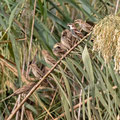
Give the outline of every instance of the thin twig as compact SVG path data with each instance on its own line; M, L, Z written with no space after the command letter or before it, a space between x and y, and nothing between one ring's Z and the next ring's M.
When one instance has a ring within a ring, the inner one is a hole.
M117 0L115 12L115 16L116 15L118 8L119 4L119 0Z
M56 96L57 90L56 90L53 96L53 98L50 104L50 106L48 110L49 112L50 110L52 105ZM48 114L47 114L44 120L47 120L48 116Z
M36 4L36 0L35 0L34 5L33 18L31 32L31 36L30 41L29 52L28 59L27 68L26 77L28 75L28 71L30 58L31 50L32 46L32 42L33 38L32 39L33 35L34 26L35 16Z
M16 120L19 120L19 117L20 111L17 111L16 116ZM20 99L21 97L19 94L18 99L18 104L17 105L21 104L20 103Z
M80 105L81 107L83 103L82 102L78 104L73 107L74 110L76 110ZM53 120L57 120L60 119L60 118L65 116L65 113L63 113L56 118ZM88 101L89 99L90 101L94 98L90 97L89 98L84 100L85 105ZM112 88L113 90L117 89L117 86L113 86ZM71 112L71 108L69 111ZM105 91L104 92L105 94ZM100 91L100 93L101 93L101 92Z
M27 53L25 48L26 44L26 40L25 42L25 45L23 45L23 51L24 55L23 60L22 71L22 75L24 75L24 71L26 58L26 53ZM24 113L24 104L22 107L21 113L20 117L21 115L21 120L22 120L22 119L24 115L23 111ZM25 38L27 41L27 37L26 28L27 20L26 19L25 30ZM21 97L21 95L19 95L18 98L17 102L18 100L18 104L17 105L21 104L20 103ZM19 110L17 115L16 113L16 120L20 119L18 118L19 114ZM20 87L21 87L21 86L20 85Z
M12 110L12 113L14 111L17 106L18 102L18 99L17 99L15 104Z
M53 25L50 32L51 32L51 35L53 33L55 26L53 22Z
M16 67L16 64L13 62L5 58L4 56L0 55L0 61L9 69L11 69L9 70L13 72L15 76L19 76L18 75ZM21 77L23 82L28 83L29 83L23 74Z
M54 101L57 91L57 88L53 96L53 98L50 104L50 106L48 110L49 112ZM47 114L44 120L47 120L48 114ZM62 80L62 76L60 79L60 83Z
M80 93L79 102L80 104L78 112L78 120L80 120L80 116L81 106L81 100L82 102L81 98L82 94L82 90L81 88ZM84 81L84 76L82 76L82 84Z
M23 104L21 112L21 116L20 120L24 120L24 116L25 106ZM25 96L25 94L21 94L23 95L24 98Z
M11 42L10 40L3 40L5 41L0 41L0 44L12 43ZM27 40L24 38L19 38L15 39L17 42L23 41Z
M23 49L24 47L23 52L24 50L23 54L24 53L23 61L22 72L22 76L24 73L25 64L26 58L26 53L27 53L25 48L26 44L26 42L25 40L25 45L22 46L24 46ZM23 104L21 112L21 120L23 120L25 108ZM27 40L26 28L25 31L25 39ZM22 94L23 96L25 95L23 94Z
M69 53L75 48L84 40L91 34L91 32L84 37L82 38L84 39L80 39L80 41L76 44L63 55L56 63L43 77L41 79L30 91L23 100L20 104L13 112L14 113L11 113L7 120L11 120L12 118L15 114L25 102L32 94L39 86L41 83L42 82L47 78L45 77L49 77L48 76L56 67Z
M40 103L42 107L49 115L52 119L53 120L55 119L53 117L47 108L42 104L44 103ZM38 102L38 97L36 96L35 97L35 98ZM34 95L35 95L35 94L34 93Z
M83 104L82 102L78 104L73 107L74 111L76 109ZM54 119L57 120L61 118L62 117L64 117L65 113L61 113L63 114L59 115L60 116ZM87 99L83 102L86 103L87 103L89 99L90 101L94 98L91 97ZM71 108L69 111L71 112Z

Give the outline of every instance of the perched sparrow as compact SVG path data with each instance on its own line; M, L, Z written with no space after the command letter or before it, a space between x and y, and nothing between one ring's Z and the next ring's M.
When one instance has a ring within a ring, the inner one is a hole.
M76 19L78 20L75 20L75 23L79 24L79 25L83 31L87 32L88 34L92 29L93 27L89 24L80 19Z
M54 54L55 55L59 57L60 57L65 54L67 50L66 51L65 45L64 47L61 43L57 43L53 46L53 50L52 50Z
M70 39L71 39L73 35L72 34L70 30L66 29L62 32L61 36L65 36Z
M63 31L62 35L61 35L61 43L66 49L70 49L71 48L70 42L71 43L71 39L69 37L67 37L67 34L66 31ZM64 33L65 32L65 33Z
M47 51L48 50L42 50L42 54L46 63L52 66L54 66L54 65L56 62L56 60L52 57L50 55Z
M73 35L72 32L66 29L66 30L63 31L61 37L61 43L66 49L70 49L78 40L77 38L79 37L77 35ZM83 36L82 33L78 32L80 33L78 34ZM78 37L75 37L76 36Z
M71 24L66 25L69 27L71 31L73 36L77 38L83 38L84 37L81 31L78 30L73 23Z
M42 78L44 73L42 72L43 71L39 69L36 64L34 64L34 63L30 65L30 67L32 70L32 72L36 78L40 78L38 79Z
M35 83L30 83L26 85L22 86L24 87L18 88L18 89L13 92L15 93L13 93L0 101L0 103L12 97L13 96L19 95L20 94L24 94L22 93L27 94L28 94L29 91L34 87L36 83L34 82Z

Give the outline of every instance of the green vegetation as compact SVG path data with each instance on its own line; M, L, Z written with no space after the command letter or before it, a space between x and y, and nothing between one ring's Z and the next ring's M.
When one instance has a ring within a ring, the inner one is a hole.
M0 120L3 120L12 117L12 119L31 120L89 120L120 120L120 83L119 64L120 60L119 55L119 47L115 47L117 43L119 46L120 33L120 22L120 5L119 0L49 0L1 0L0 3ZM85 21L89 21L92 23L97 24L90 33L69 50L65 54L62 58L55 56L52 51L54 44L60 41L62 32L66 29L69 29L67 25L69 23L73 23L77 19L81 19ZM59 63L54 66L50 69L51 66L46 63L41 52L43 49L47 50L50 55ZM35 63L38 67L44 71L41 79L35 77L30 67L31 63ZM46 66L50 71L48 76L45 76L46 71ZM24 105L20 108L21 103L24 98ZM112 18L106 17L112 13ZM12 112L18 107L18 112ZM107 31L106 23L109 27L109 31ZM108 35L113 31L114 31L112 35ZM93 33L92 39L91 37L92 31ZM96 51L92 51L94 47ZM4 101L6 97L10 97ZM113 21L117 23L113 24L112 25ZM114 16L115 13L118 17ZM39 84L39 87L35 86ZM116 39L114 40L114 35Z

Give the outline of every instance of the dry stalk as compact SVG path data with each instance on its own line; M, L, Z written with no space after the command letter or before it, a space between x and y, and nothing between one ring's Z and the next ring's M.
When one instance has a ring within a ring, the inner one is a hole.
M78 120L80 120L80 116L81 106L82 96L82 92L83 92L81 88L80 93L79 102L80 104L78 112ZM82 84L84 81L84 76L82 76ZM84 69L85 71L85 66Z
M78 108L80 107L78 106L82 106L83 103L82 102L78 104L73 107L74 110ZM65 116L65 113L61 113L63 114L59 115L59 117L55 118L55 120L59 120L60 118ZM88 100L92 100L94 98L91 97L87 99L84 101L85 105L88 101ZM69 111L71 112L71 108Z
M115 16L116 15L119 5L119 0L117 0L115 12Z
M33 38L32 39L33 35L34 26L35 16L36 4L36 0L35 0L34 4L33 17L32 25L31 34L30 43L29 50L28 61L27 66L27 70L26 75L28 75L28 71L30 58L31 50L32 46L32 42Z
M41 77L41 79L30 91L19 105L18 107L17 105L17 107L10 115L7 120L11 120L12 118L15 114L21 107L25 102L32 94L39 86L41 83L42 82L48 77L48 76L56 67L69 53L75 48L84 40L92 33L90 31L90 33L86 35L86 36L81 39L79 39L81 40L77 43L63 55L56 63L43 77L42 79Z
M17 111L16 116L16 120L19 120L20 111ZM18 99L18 106L20 103L21 96L19 94Z
M11 61L6 59L6 58L1 55L0 56L0 60L4 65L8 67L8 70L9 68L11 72L12 71L14 75L15 73L15 76L18 76L18 73L16 68L14 67L16 67L15 63L11 62ZM23 82L28 83L29 83L23 74L21 77Z
M53 98L50 104L50 106L48 110L49 112L50 110L52 105L56 96L57 90L56 88L55 94L54 92ZM48 116L48 114L47 114L44 120L47 120ZM60 83L62 80L62 76L60 79Z
M74 110L78 109L81 105L82 106L83 103L82 102L78 104L73 107ZM59 120L60 118L65 116L65 113L60 114L62 115L58 115L60 116L54 119L55 120ZM89 100L90 101L94 98L90 97L89 98L84 100L85 105L88 101ZM117 86L113 86L113 88L112 86L113 90L117 89ZM69 111L71 112L71 108ZM105 91L104 92L105 94ZM100 93L101 93L101 92L100 91Z

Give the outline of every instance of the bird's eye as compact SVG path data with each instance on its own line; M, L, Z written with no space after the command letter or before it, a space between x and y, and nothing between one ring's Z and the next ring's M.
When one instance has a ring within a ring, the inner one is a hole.
M57 51L61 48L58 46L54 48L54 51Z
M60 49L60 46L56 47L59 49Z

